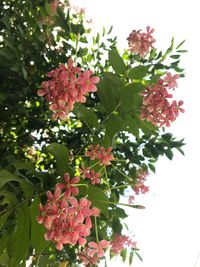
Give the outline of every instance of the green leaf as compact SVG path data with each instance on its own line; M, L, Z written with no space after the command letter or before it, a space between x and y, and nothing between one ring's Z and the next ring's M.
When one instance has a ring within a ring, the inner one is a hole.
M0 196L1 196L5 197L1 200L1 205L7 204L11 204L12 205L18 202L17 198L16 197L13 193L10 192L5 190L1 190L0 192ZM6 212L7 208L4 208L6 209L1 211L3 212L5 211L5 213L0 216L0 231L1 229L4 225L7 220L8 217L11 211L12 210L8 211L7 210Z
M139 66L132 68L128 73L128 78L132 79L136 79L140 80L144 78L148 72L149 67L145 66Z
M0 188L4 186L7 182L15 181L19 183L25 195L26 196L30 196L33 192L34 189L32 183L31 183L27 180L20 178L12 173L4 169L0 171Z
M115 213L118 217L123 219L129 216L125 213L124 209L119 208L117 207L115 211Z
M141 104L142 98L142 97L137 93L142 91L143 86L138 84L137 85L130 84L121 88L120 87L119 96L121 105L120 108L122 110L125 112L127 112L131 110L134 110L138 112L138 107L139 109Z
M104 78L110 82L114 84L112 85L118 86L116 87L121 87L123 84L122 78L121 80L120 78L117 74L110 72L104 72L103 75Z
M85 122L85 123L92 132L93 128L97 128L99 124L98 123L98 118L94 110L95 109L85 107L84 105L79 105L77 113L78 118L82 121Z
M155 173L156 170L154 165L152 164L148 164L149 167L151 171Z
M61 144L56 143L52 143L47 147L47 151L51 153L55 158L56 159L57 171L59 175L64 176L64 172L65 173L69 171L69 155L67 147Z
M2 254L5 249L7 245L8 234L3 234L0 239L0 255L2 255ZM0 260L0 265L2 263Z
M125 262L127 257L127 249L123 249L125 250L122 250L120 254L122 258L123 262Z
M140 254L136 251L135 252L135 253L139 259L143 262L143 260Z
M109 61L114 71L118 74L124 74L126 71L126 66L122 58L118 53L116 50L113 49L109 51Z
M133 262L133 260L134 252L132 251L130 252L129 261L129 265L131 266Z
M121 234L122 228L123 228L121 223L118 217L114 215L112 219L112 226L114 233L116 233Z
M112 88L115 86L107 80L103 79L102 79L100 83L98 85L98 89L97 93L100 99L101 108L102 107L103 107L105 112L108 113L112 112L116 107L118 103L115 97L116 92L116 88Z
M126 130L126 124L125 126L123 119L118 116L111 115L110 117L105 124L106 131L106 135L109 137L111 142L112 142L112 140L115 134L121 131Z
M18 266L19 263L26 258L27 253L29 249L30 241L30 214L29 209L27 205L23 205L22 207L18 208L16 212L17 216L16 225L16 229L14 233L10 236L7 244L7 248L9 259L9 267L14 267Z
M178 49L185 43L185 40L184 40L175 48Z
M126 123L128 128L127 129L128 132L132 134L138 138L139 138L139 130L138 119L132 117L131 115L127 114L126 115L124 119Z
M13 165L17 171L22 170L34 171L35 169L35 167L33 163L29 161L30 162L24 162L16 161L10 164Z
M35 250L35 254L37 258L42 252L49 244L44 238L45 230L44 226L38 223L36 219L36 218L40 213L38 208L40 202L39 197L36 197L32 203L30 207L31 221L31 244Z
M108 216L108 208L109 204L108 202L108 198L102 190L98 187L91 185L89 185L88 192L88 199L92 202L92 206L95 207L99 208L102 214L104 214L107 218Z
M173 152L169 149L164 152L168 159L172 160L173 156Z

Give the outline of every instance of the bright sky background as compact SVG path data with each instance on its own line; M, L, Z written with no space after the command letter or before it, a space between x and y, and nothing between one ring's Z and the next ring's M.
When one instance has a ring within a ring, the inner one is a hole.
M102 29L103 26L114 26L114 33L118 36L118 40L121 47L127 47L126 38L133 29L144 29L148 25L155 28L156 47L160 49L165 49L169 47L171 38L174 35L176 44L186 39L184 48L190 51L183 56L181 67L186 68L186 78L179 80L178 99L183 99L185 103L184 106L186 113L181 115L169 130L176 136L180 138L184 137L187 144L184 148L185 153L185 157L178 153L176 153L172 162L165 158L161 159L157 165L157 172L149 177L150 192L137 201L138 204L144 204L147 210L130 210L131 215L129 221L129 226L134 234L140 248L140 253L143 258L143 264L136 260L132 266L137 267L200 267L200 255L198 261L197 259L200 252L200 176L198 167L200 163L198 152L200 148L199 141L199 108L200 90L198 81L199 75L199 36L200 14L199 16L200 5L198 0L183 1L179 0L157 1L159 0L139 0L141 1L129 0L118 1L110 0L72 0L80 7L86 7L86 12L88 17L93 19L93 25L95 30ZM125 266L119 260L108 264L109 267Z

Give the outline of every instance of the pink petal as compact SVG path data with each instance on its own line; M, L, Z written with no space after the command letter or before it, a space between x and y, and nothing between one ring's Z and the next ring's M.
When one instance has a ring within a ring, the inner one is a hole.
M47 94L47 90L41 89L40 88L37 92L38 97L39 96L43 96Z
M104 256L104 252L102 248L99 248L97 254L98 257L103 257Z
M70 184L75 184L79 182L80 181L80 177L79 176L75 176L70 182Z
M99 77L95 76L94 76L90 78L91 83L96 83L94 84L99 83L100 79Z
M93 242L89 242L88 245L90 247L94 248L98 248L98 247L97 243Z
M77 208L78 206L78 202L76 198L72 197L70 197L69 201L72 206Z

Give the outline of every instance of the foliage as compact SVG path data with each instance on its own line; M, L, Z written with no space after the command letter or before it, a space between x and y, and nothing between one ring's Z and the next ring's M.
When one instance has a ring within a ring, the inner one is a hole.
M0 5L0 70L1 74L0 107L0 152L1 156L0 169L0 266L25 266L27 259L32 259L31 266L62 266L58 264L66 262L67 266L80 266L80 260L77 256L80 251L79 245L68 244L60 251L55 248L55 244L44 239L45 228L36 221L36 217L40 215L38 208L40 201L44 207L48 197L45 192L54 192L58 184L63 184L64 173L69 173L71 177L77 176L81 177L78 187L79 191L78 199L85 198L91 201L91 207L100 209L100 215L92 218L92 223L95 227L91 229L91 234L87 237L89 244L103 240L113 240L116 235L122 235L125 225L124 220L127 216L123 209L123 205L135 208L144 208L138 204L124 203L126 196L138 191L138 182L145 182L144 173L155 172L155 164L160 156L166 155L171 161L174 149L182 153L183 140L178 140L170 134L166 132L166 128L141 119L141 109L146 88L156 84L170 70L174 71L184 77L183 69L179 67L180 55L186 51L181 49L183 42L174 48L174 38L165 53L159 52L154 48L143 57L126 49L121 57L116 45L117 39L109 37L111 30L102 32L93 37L82 10L74 10L67 1L54 7L50 1L32 0L19 1L5 0ZM78 66L85 70L91 70L100 78L96 93L86 94L86 103L77 103L66 121L51 119L51 112L45 99L36 95L42 82L48 81L47 73L57 68L61 64L67 64L69 57L73 59ZM89 156L90 145L106 148L112 147L113 158L106 163L98 164L102 159L98 153L95 159ZM128 256L130 265L135 255L141 258L137 246L132 244L131 248L125 247L120 253L124 261ZM100 182L92 183L90 169L101 174ZM87 169L84 179L81 171L83 165ZM143 185L141 192L149 189ZM110 253L111 257L115 254L111 248Z

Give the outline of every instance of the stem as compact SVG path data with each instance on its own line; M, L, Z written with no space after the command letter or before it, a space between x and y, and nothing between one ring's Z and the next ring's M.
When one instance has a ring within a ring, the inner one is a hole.
M118 205L130 207L140 209L145 209L145 207L141 205L133 205L121 203L115 202L108 202L109 204L113 204Z
M95 216L94 218L95 230L96 238L96 242L99 243L98 231L97 226L97 220Z
M125 174L115 166L111 163L111 164L116 171L117 171L125 177L132 181L133 181L133 179Z
M111 191L109 182L107 173L106 166L104 166L104 170L106 179L107 187L108 185L108 190L111 194Z
M48 190L46 188L44 191L44 189L32 195L25 198L19 202L7 208L0 212L0 216L1 216L6 213L13 210L14 209L19 206L22 206L23 202L24 204L25 202L30 200L35 196L39 195L39 194L44 192Z
M96 129L96 131L95 129L90 137L89 135L89 137L85 144L77 153L74 157L78 157L77 156L81 151L82 153L82 151L89 143L90 138L94 137L96 133L99 129L105 122L106 121L107 121L112 114L112 113L116 111L121 104L122 103L118 103L118 104L114 109L113 111L108 114L104 120L100 123Z
M98 163L99 165L100 159L99 161L95 163L91 166L90 165L90 169L97 165Z

